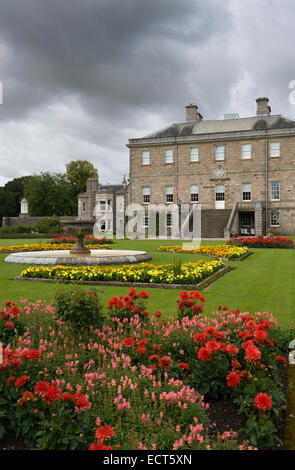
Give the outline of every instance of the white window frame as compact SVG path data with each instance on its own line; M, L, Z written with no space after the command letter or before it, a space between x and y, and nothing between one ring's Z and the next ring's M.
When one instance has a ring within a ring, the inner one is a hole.
M273 227L280 227L280 212L278 211L272 211L270 215L270 226ZM275 224L274 224L273 220L274 220L273 218L276 213L277 217L277 222L279 223Z
M148 214L144 214L146 215L143 215L142 222L142 227L144 228L148 228L149 224L149 218Z
M242 144L242 159L251 159L252 155L252 148L251 144Z
M167 212L166 217L166 228L172 228L173 226L173 217L171 212ZM168 224L168 217L170 220L170 224Z
M191 185L190 188L190 192L191 198L190 196L191 203L198 203L199 201L199 186L197 185Z
M100 219L100 230L101 232L105 232L106 230L106 220L104 219ZM104 224L104 230L102 227Z
M191 147L190 150L190 162L199 162L199 148L197 147Z
M100 211L102 212L106 212L106 200L100 200Z
M142 151L142 165L150 165L150 151Z
M276 158L280 157L280 142L270 142L270 157L272 158Z
M165 152L165 164L173 164L174 158L173 149L166 149Z
M225 159L225 145L219 145L215 147L215 157L216 161L224 161ZM223 149L222 151L220 150Z
M242 198L243 202L247 202L252 200L252 187L251 183L242 183ZM245 198L245 194L250 194L250 198Z
M143 187L142 190L142 198L143 204L149 204L150 202L150 187Z
M165 202L168 204L170 204L174 202L174 190L173 186L166 186L165 191ZM168 200L169 196L172 196L172 200Z
M273 181L270 183L271 187L270 189L271 195L271 201L280 201L280 182L278 181ZM278 198L274 198L273 195L276 192L278 192ZM278 189L273 189L273 185L274 185L276 184L278 185Z
M215 200L216 202L221 201L225 201L225 185L223 184L219 184L215 185ZM223 194L223 198L219 199L219 197L217 200L217 195L220 195ZM217 189L219 188L220 190L222 186L223 187L223 191L218 191Z

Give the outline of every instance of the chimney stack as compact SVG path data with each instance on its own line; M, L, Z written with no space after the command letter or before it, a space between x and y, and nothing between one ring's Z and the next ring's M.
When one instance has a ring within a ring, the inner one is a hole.
M87 193L96 192L97 192L98 188L98 178L91 177L87 179Z
M203 117L198 111L198 106L194 104L188 104L186 107L186 120L187 122L191 121L200 122L203 118Z
M256 99L257 105L257 116L263 115L267 115L269 116L271 112L271 108L268 104L269 100L267 97L261 97Z

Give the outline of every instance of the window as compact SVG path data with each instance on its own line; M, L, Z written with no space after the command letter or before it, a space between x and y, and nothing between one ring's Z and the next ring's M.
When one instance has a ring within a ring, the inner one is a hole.
M165 191L166 197L166 203L172 203L173 201L173 186L167 186Z
M273 227L279 227L280 225L280 216L279 212L271 212L270 219L270 225Z
M107 205L108 207L108 211L111 211L111 200L108 200Z
M173 163L173 150L165 150L165 162L166 164L170 164Z
M251 214L247 212L243 212L242 215L242 226L250 226L251 224Z
M192 204L194 202L198 202L199 199L198 194L199 190L198 192L198 185L191 185L191 200Z
M251 159L251 144L243 144L242 147L242 159Z
M106 209L106 202L105 200L101 200L100 203L100 208L101 212L104 212Z
M270 145L270 156L273 157L279 157L280 155L280 142L271 142Z
M251 184L249 183L243 183L242 188L242 193L243 201L251 201Z
M215 189L216 197L216 201L224 201L225 199L224 189L224 185L220 184L218 185L216 185Z
M100 222L100 228L102 232L106 230L106 226L105 219L101 219Z
M225 152L225 147L223 146L216 146L216 161L222 161L224 160Z
M110 219L109 218L107 225L108 230L110 231L112 227L112 224Z
M276 201L280 200L280 182L271 182L271 199L272 201Z
M190 148L190 161L193 162L198 162L199 160L199 148Z
M142 165L150 165L150 151L143 151L142 154Z
M142 190L142 199L144 204L146 204L150 203L150 188L148 187L144 187Z
M83 202L82 207L82 211L85 212L86 212L86 202Z
M172 215L171 213L167 213L166 218L166 226L168 227L172 227Z
M147 228L149 223L149 219L148 215L144 215L142 221L142 226L143 228Z

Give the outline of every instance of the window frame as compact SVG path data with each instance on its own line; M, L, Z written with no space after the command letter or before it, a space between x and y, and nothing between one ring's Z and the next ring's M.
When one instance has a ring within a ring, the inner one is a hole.
M215 148L215 161L225 161L225 145L216 145ZM218 148L223 148L223 158L217 158L218 154L217 149L220 149Z
M242 159L244 160L248 160L252 158L252 144L250 143L251 144L247 143L249 144L242 144L241 151ZM244 147L246 147L246 146L250 148L251 149L247 151L250 152L250 156L244 156Z
M170 204L174 202L174 187L172 186L166 186L165 189L165 202L166 204ZM172 192L168 193L167 190L168 188L172 188ZM168 197L171 197L172 195L172 200L168 200Z
M199 185L197 184L193 185L191 185L190 188L190 202L193 203L198 203L199 201ZM192 189L193 188L197 188L197 191L193 192ZM193 201L193 196L196 196L196 199L194 200Z
M270 154L270 158L279 158L281 155L281 145L280 141L274 141L270 142L270 150L269 148ZM278 144L278 155L274 155L272 154L273 150L272 149L272 145L276 145L274 144Z
M250 183L242 183L242 201L244 202L248 202L252 200L252 184ZM245 191L244 188L245 184L246 185L250 186L250 191ZM246 194L249 194L250 196L250 198L246 198L246 200L244 196Z
M150 187L146 187L148 186L142 188L142 203L145 204L149 204L150 202ZM144 194L144 190L147 189L148 189L148 193L146 194ZM145 200L145 198L148 198L148 200Z
M225 201L225 185L223 184L216 184L215 187L215 202ZM223 186L223 192L219 191L218 193L217 191L217 187L219 186ZM223 194L223 198L217 198L217 195L220 195Z
M280 181L271 181L270 184L270 191L271 201L280 201L281 194ZM272 186L274 184L278 184L278 189L279 190L274 190ZM273 195L273 193L276 191L278 192L278 198L274 198Z
M193 163L199 162L199 147L190 147L190 162ZM197 152L196 159L192 159L193 154L192 152L193 150L197 150Z
M270 214L270 226L275 228L276 227L280 227L280 212L278 211L272 211ZM273 223L273 218L274 214L277 214L278 216L278 223L276 224Z
M173 149L166 149L165 152L165 164L173 164L174 162L174 153ZM168 153L169 151L169 155Z
M142 166L146 166L150 165L151 159L151 152L148 150L144 150L146 151L142 151ZM146 162L144 161L144 157L147 156L148 153L148 162Z

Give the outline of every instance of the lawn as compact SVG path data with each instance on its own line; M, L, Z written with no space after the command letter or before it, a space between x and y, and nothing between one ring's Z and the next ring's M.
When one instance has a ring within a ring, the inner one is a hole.
M271 249L255 249L250 257L241 262L234 261L227 263L234 269L202 293L206 297L205 310L204 314L209 315L221 305L233 309L238 308L242 311L257 312L271 312L278 319L282 326L295 326L295 297L294 282L295 250ZM5 255L0 255L0 300L1 304L7 300L17 301L22 297L35 302L37 299L51 301L60 285L34 282L26 282L13 280L26 266L5 264L4 262ZM180 243L172 240L120 240L113 245L113 249L131 249L147 251L151 254L153 264L161 264L170 263L177 259L187 263L205 257L201 255L161 253L156 251L159 245L174 245ZM147 289L148 293L153 293L148 305L149 311L161 310L164 316L174 315L176 310L176 303L180 290L152 289ZM125 295L128 291L129 287L112 287L106 286L99 289L102 301L106 304L107 300L116 295ZM34 243L34 239L10 240L0 240L0 246L15 244ZM204 240L202 244L216 244L221 242Z

